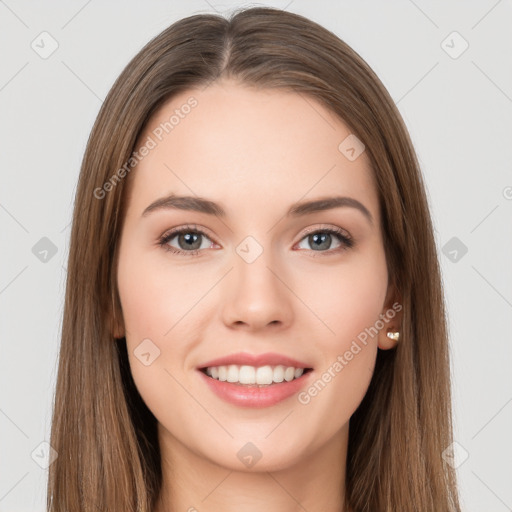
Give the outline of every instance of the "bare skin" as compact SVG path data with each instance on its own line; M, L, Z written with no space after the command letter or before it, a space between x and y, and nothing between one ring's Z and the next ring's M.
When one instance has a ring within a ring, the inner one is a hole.
M386 330L401 324L398 312L347 361L341 371L332 369L361 333L388 314L397 299L388 281L376 190L365 152L351 162L337 147L351 133L347 126L316 101L283 90L259 90L224 80L203 89L187 90L166 103L151 119L141 142L193 95L198 104L146 156L128 178L133 181L122 232L117 276L124 323L118 326L116 336L126 336L132 374L142 398L157 419L162 458L163 488L156 512L195 511L322 512L343 510L345 468L350 418L365 395L373 373L377 349L387 350L397 343L386 336ZM227 403L211 391L197 369L204 362L237 352L256 354L275 352L309 363L308 388L330 370L331 380L316 394L295 395L267 408L246 408ZM205 198L219 204L227 212L224 218L197 211L163 208L141 215L151 203L170 194ZM296 217L285 215L293 203L335 196L353 197L368 209L372 221L356 207L344 206ZM196 254L175 254L172 249L192 252L178 235L159 246L159 239L174 228L188 227L191 235L200 230ZM160 350L159 356L147 367L133 353L145 338ZM253 467L247 467L236 454L250 441L262 455ZM254 237L248 251L263 250L250 264L236 251L247 236ZM352 247L324 229L337 227L354 241ZM324 234L325 242L315 246L312 233Z

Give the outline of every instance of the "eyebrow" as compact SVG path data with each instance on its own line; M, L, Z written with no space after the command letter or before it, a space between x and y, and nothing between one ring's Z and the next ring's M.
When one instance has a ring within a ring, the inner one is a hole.
M226 218L226 211L218 204L212 201L196 196L179 196L173 194L158 199L150 204L142 213L142 218L148 215L152 212L160 210L173 209L193 211L216 216L220 218ZM354 198L342 196L334 196L314 200L299 202L292 205L286 213L286 217L297 217L341 207L350 207L359 210L366 218L373 225L373 217L369 210L360 202Z

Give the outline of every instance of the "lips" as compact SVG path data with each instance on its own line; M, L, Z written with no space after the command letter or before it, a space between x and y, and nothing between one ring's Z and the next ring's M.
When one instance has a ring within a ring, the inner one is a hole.
M208 361L197 367L198 373L200 377L214 394L223 400L238 407L261 408L272 406L284 401L294 395L311 380L313 369L308 363L277 353L252 354L248 353L237 353ZM252 382L254 378L248 379L248 367L252 367L253 376L261 383L256 384ZM259 375L260 370L264 373L274 372L272 380ZM247 381L244 385L241 381ZM257 373L253 374L255 368ZM241 372L245 372L244 377ZM265 379L265 383L260 382Z
M287 356L275 353L252 354L240 352L205 362L196 368L200 370L204 370L209 367L213 367L233 365L244 365L257 367L268 366L276 366L281 365L286 367L290 367L308 369L312 369L312 366L307 363L303 362Z

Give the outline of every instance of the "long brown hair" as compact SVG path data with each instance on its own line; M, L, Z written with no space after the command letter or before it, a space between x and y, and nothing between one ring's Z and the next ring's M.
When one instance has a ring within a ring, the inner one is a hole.
M400 342L395 349L378 352L373 378L362 402L350 420L346 478L346 509L356 512L427 511L446 512L460 510L454 469L443 461L442 453L452 442L452 424L449 353L442 283L428 204L419 165L407 131L398 110L379 79L359 55L331 32L304 17L272 8L254 8L236 11L229 19L215 15L194 15L176 22L150 41L128 64L107 95L92 130L84 156L77 189L71 236L61 345L50 443L59 456L49 469L47 508L49 512L104 511L153 512L161 486L160 456L155 419L138 394L129 370L125 339L114 339L114 327L122 317L116 282L117 247L125 208L128 162L150 117L166 100L190 88L206 86L220 77L229 77L254 87L287 89L318 101L343 120L365 145L372 167L379 197L386 257L390 279L396 284L403 308Z

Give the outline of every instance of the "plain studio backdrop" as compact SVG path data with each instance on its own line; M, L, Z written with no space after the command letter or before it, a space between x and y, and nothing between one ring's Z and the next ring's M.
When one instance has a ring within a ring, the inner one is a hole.
M281 0L249 4L277 7L309 17L344 39L370 64L390 92L407 124L425 177L444 280L450 327L456 444L450 456L458 471L464 512L504 512L512 509L512 335L512 35L512 2L507 0L451 1L399 0L384 2ZM60 335L72 206L80 164L89 133L104 97L125 65L151 38L178 19L192 14L211 12L226 13L250 3L197 0L184 2L75 0L38 3L18 0L0 0L0 123L1 165L0 218L2 233L0 288L1 325L0 388L0 512L45 510L50 421Z

